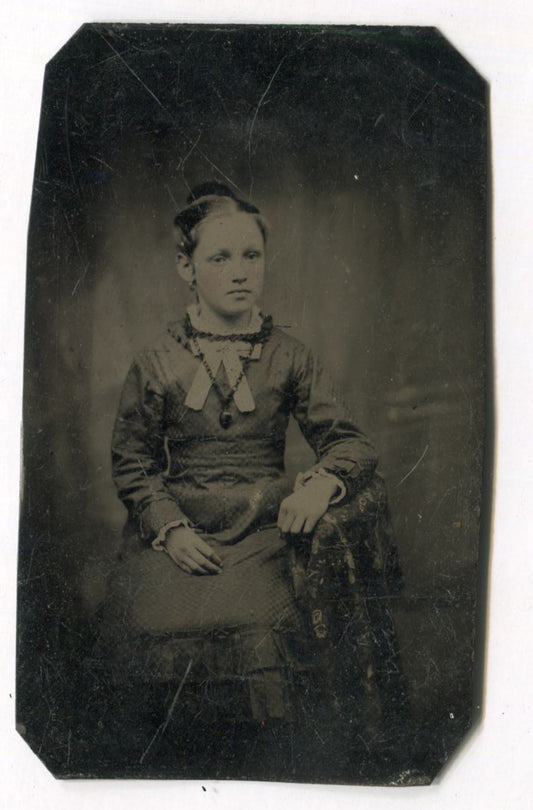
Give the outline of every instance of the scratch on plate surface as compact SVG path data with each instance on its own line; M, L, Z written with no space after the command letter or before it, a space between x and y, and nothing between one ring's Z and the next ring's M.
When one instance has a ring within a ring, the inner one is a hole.
M72 290L71 296L75 295L80 284L83 282L85 278L90 265L86 263L77 281Z
M128 70L139 82L143 87L162 109L168 112L163 104L155 94L146 84L127 62L122 55L102 33L97 30L99 35L108 46L116 55Z
M182 679L180 683L167 713L167 715L164 721L156 731L152 739L138 761L142 764L145 758L149 752L152 746L158 737L162 737L166 730L178 701L183 686L192 666L192 659L190 659Z
M422 100L416 107L413 111L409 116L407 120L409 122L422 108L434 90L438 87L438 83L434 83L430 90L426 94Z
M175 124L176 122L171 112L151 89L128 63L122 55L102 33L96 29L99 36L116 55L130 73L135 78L158 105L169 117L171 121ZM195 147L198 152L214 169L220 173L222 177L239 191L241 191L237 184L230 179L198 146L193 145L193 150ZM191 140L187 139L190 144Z
M255 110L250 127L247 146L247 149L250 154L251 151L251 145L253 132L258 113L272 85L274 80L280 69L283 63L287 59L288 53L279 62L270 79L265 90L260 98Z
M75 180L71 158L69 137L68 120L68 97L70 89L70 81L67 76L65 99L64 108L65 129L66 149L67 158L69 166L70 173L72 180L73 184L76 185Z
M426 445L420 457L408 473L400 480L396 486L399 487L416 469L422 461L426 454L429 448L429 445Z

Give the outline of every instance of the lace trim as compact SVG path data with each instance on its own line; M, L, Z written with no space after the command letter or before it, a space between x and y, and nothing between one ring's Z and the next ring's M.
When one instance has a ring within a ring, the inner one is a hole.
M184 329L186 337L190 340L193 338L200 339L204 339L216 341L247 342L252 344L263 343L270 337L273 329L273 322L271 316L265 316L261 314L262 319L262 325L259 331L248 333L241 332L228 335L221 335L203 331L196 329L192 324L189 316L187 313L184 320Z

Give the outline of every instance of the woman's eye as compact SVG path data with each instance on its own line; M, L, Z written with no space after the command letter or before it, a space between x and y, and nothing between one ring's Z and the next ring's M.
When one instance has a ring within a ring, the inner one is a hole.
M251 261L257 260L260 256L260 253L256 251L249 251L249 252L245 254L245 258Z
M211 258L211 262L214 263L219 264L225 262L227 257L223 255L216 255Z

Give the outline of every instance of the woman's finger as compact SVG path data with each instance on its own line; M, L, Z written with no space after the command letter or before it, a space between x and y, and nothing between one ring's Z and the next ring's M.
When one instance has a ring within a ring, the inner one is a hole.
M282 533L287 533L289 532L294 519L294 513L287 510L282 514L280 513L278 520L278 527Z
M165 549L167 556L169 556L176 566L177 566L186 573L191 574L191 568L187 563L182 556L173 553L167 549Z
M203 554L203 556L216 565L220 568L224 567L222 561L220 558L213 550L202 538L198 537L197 540L196 549Z
M175 564L181 567L184 561L183 559L183 555L175 553L171 548L165 547L165 552L171 559Z
M221 573L222 569L221 565L215 563L210 560L200 551L194 548L191 552L191 556L204 571L210 574L216 574Z
M204 575L208 573L207 570L202 567L192 556L188 555L186 559L186 564L190 567L192 575Z
M313 532L315 528L318 521L322 515L309 515L307 518L303 527L303 534L309 534Z
M215 574L221 572L221 567L210 561L200 550L194 548L189 551L187 560L192 559L205 573Z
M294 518L288 530L292 534L301 534L305 521L306 517L305 515L297 514Z

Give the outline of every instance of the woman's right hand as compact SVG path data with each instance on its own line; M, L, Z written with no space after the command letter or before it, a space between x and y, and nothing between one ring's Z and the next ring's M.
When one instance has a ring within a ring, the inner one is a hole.
M164 546L166 552L179 567L187 573L195 575L217 574L222 571L222 561L205 541L191 529L187 527L178 527L170 530L167 534Z

